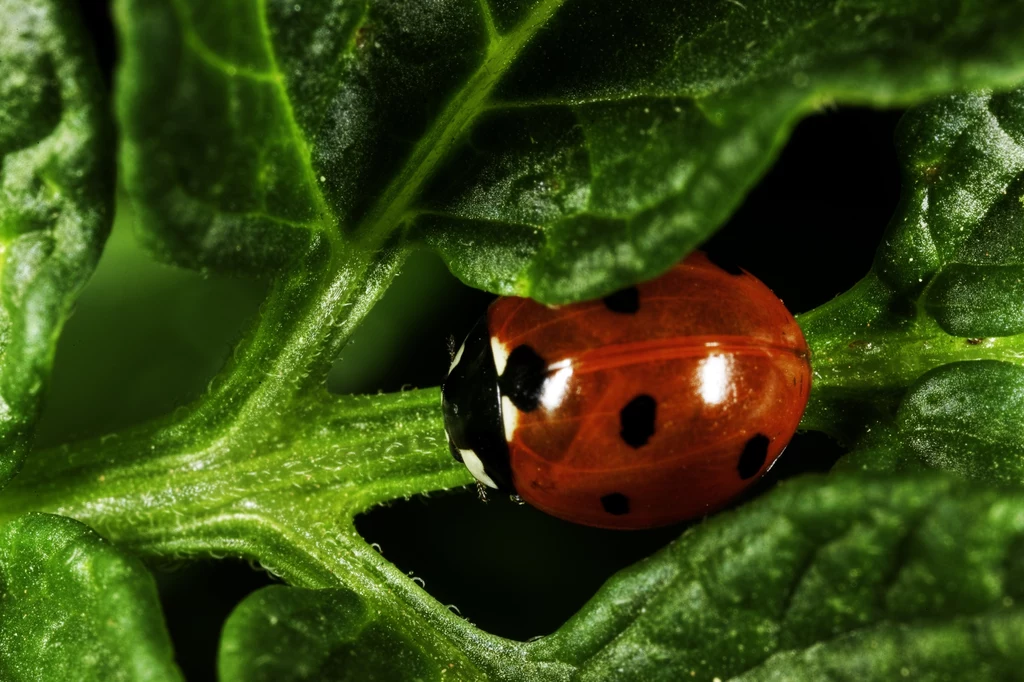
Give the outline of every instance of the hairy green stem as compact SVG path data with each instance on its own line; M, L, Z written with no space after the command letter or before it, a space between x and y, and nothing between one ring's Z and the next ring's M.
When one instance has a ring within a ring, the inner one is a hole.
M997 337L967 338L951 335L917 305L900 314L899 301L888 294L880 297L877 277L870 275L849 291L826 304L797 317L811 347L813 376L811 398L801 424L802 429L826 432L842 441L851 442L864 436L863 425L890 420L908 387L929 371L956 362L982 360L996 360L1024 366L1024 334Z
M319 241L308 251L301 265L275 282L255 326L202 398L173 414L125 431L36 453L16 483L0 495L0 518L32 510L49 511L77 518L113 539L159 555L165 543L178 543L184 527L213 523L239 504L258 515L274 501L273 488L301 489L304 482L318 491L331 488L323 477L351 466L354 457L372 458L379 445L364 432L385 417L408 424L406 437L415 431L420 437L411 452L424 453L437 440L436 397L427 413L411 395L373 398L342 398L328 395L323 384L327 369L346 339L387 288L405 254L391 250L372 255L352 250L340 255L336 244ZM349 516L376 502L386 498L359 499ZM401 495L433 489L428 482L421 488L400 490ZM388 428L372 431L386 442ZM327 457L321 468L311 463ZM415 472L420 464L407 464Z
M191 527L220 524L232 517L258 516L287 509L290 516L321 515L334 532L344 529L353 516L385 500L465 484L469 479L448 454L437 404L440 392L434 389L375 396L334 396L322 394L297 401L286 410L267 415L264 421L226 439L209 439L198 433L185 439L179 422L148 424L120 433L38 452L0 499L0 520L31 510L54 512L81 520L115 541L151 555L169 554L164 547L174 546L176 552L199 553L207 551L208 534L191 549L183 544L193 537ZM286 519L269 515L267 521L281 522Z
M355 532L355 515L393 499L463 486L472 479L449 455L440 416L438 388L374 396L333 396L321 393L303 398L226 437L210 439L198 431L190 437L181 422L148 424L126 432L39 452L0 499L0 522L30 511L48 511L80 520L119 545L150 558L242 557L257 562L295 585L314 588L345 587L395 606L411 606L422 618L416 622L424 637L441 628L456 638L488 639L485 652L514 646L480 632L444 608L370 546Z

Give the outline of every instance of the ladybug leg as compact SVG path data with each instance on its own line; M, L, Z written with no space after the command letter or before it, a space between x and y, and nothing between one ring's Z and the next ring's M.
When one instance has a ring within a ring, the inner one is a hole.
M479 500L484 503L488 502L487 486L480 482L481 481L476 481L476 485L477 495Z

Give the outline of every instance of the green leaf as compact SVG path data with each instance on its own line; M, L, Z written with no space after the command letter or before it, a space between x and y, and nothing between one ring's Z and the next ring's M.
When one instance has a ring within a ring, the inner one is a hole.
M1004 679L1021 663L1024 623L1018 587L1006 568L1021 562L1024 531L1024 500L1018 492L995 493L938 478L888 479L849 476L832 478L808 477L781 485L777 490L733 513L721 515L683 535L675 544L613 578L590 603L557 633L537 644L533 656L562 656L579 666L575 679L697 680L728 679L887 679L890 674L918 679L961 679L966 671L980 679Z
M120 552L86 526L67 518L32 512L0 527L0 678L13 682L32 680L56 680L157 682L183 680L175 665L169 639L161 616L155 583L141 562Z
M556 303L599 295L661 272L709 236L721 224L768 165L798 118L830 102L902 106L965 87L1008 87L1024 78L1024 6L996 0L886 3L876 0L851 3L697 2L522 0L306 1L118 0L117 15L124 46L117 108L123 124L125 180L157 249L167 257L194 266L260 271L301 258L311 243L328 242L334 252L371 252L384 244L422 244L441 252L456 275L474 287Z
M949 471L964 478L1001 484L1020 484L1024 477L1024 434L1021 417L1024 412L1024 367L1006 362L981 360L944 365L928 372L910 387L899 407L893 426L874 435L865 447L844 458L837 466L843 469L862 469L876 471L907 471L940 470Z
M1019 484L1024 478L1024 433L1020 419L1024 412L1024 367L1004 362L976 361L945 365L926 374L912 387L903 401L898 414L896 440L905 452L913 452L914 458L900 458L898 467L902 469L930 468L951 470L963 477L1005 484Z
M857 477L826 479L814 477L786 484L763 499L693 529L663 551L612 578L583 610L553 635L527 644L508 642L499 651L493 638L464 633L465 627L442 627L426 639L409 635L406 624L415 617L409 610L382 608L372 591L271 587L249 597L229 619L222 641L220 667L222 680L351 680L372 679L419 680L472 679L519 680L858 680L873 679L998 680L1012 677L1024 661L1024 621L1018 577L1024 566L1024 499L1019 492L994 493L935 478L887 481Z
M373 603L346 589L313 590L272 585L252 594L232 614L224 627L219 656L219 677L222 682L290 682L302 680L321 682L362 682L366 680L405 682L419 682L429 680L487 680L484 674L453 644L441 637L423 639L411 635L403 625L403 620L389 613L371 610Z
M107 104L87 40L83 37L71 4L57 0L0 0L0 161L0 487L17 471L27 448L51 366L57 337L77 293L91 273L110 227L113 179L113 145L108 129Z
M814 375L812 396L803 426L828 431L851 443L866 438L873 442L892 431L896 411L908 388L929 370L962 361L991 360L1019 364L1024 348L1024 288L1024 89L998 95L985 92L955 96L916 108L905 116L896 135L905 178L902 198L867 277L846 294L798 318L812 347ZM951 430L963 430L972 418L979 433L991 427L1005 435L1009 424L1022 425L1007 392L1018 380L1002 385L994 373L1013 375L1014 369L988 365L984 368L955 367L920 381L901 410L899 432L913 440L913 415L921 408L920 398L948 402ZM921 456L961 471L980 465L949 460L935 453ZM1020 481L1008 469L997 470L989 466L994 479ZM931 432L942 428L939 410L931 410ZM998 447L984 455L973 447L960 456L994 457ZM1010 464L1012 448L1003 451L1002 460ZM1003 434L990 436L1002 443Z

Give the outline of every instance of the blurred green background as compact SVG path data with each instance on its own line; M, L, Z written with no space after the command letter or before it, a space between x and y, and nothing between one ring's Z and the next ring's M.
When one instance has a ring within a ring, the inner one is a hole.
M257 312L268 282L202 274L157 263L138 242L132 210L122 195L113 232L96 273L80 299L60 341L49 397L38 435L39 447L101 434L173 411L201 394ZM573 526L502 498L482 504L471 490L394 503L358 518L358 530L403 570L424 580L429 593L488 631L520 640L549 633L577 610L612 573L655 551L678 535L682 527L642 532L613 532ZM808 310L848 288L868 270L877 243L898 199L899 175L892 138L899 112L827 111L800 124L776 165L706 248L756 274L796 312ZM449 365L449 341L459 342L492 297L460 285L432 254L414 253L403 272L336 361L328 381L331 391L363 393L439 385ZM249 592L272 580L243 562L213 560L191 564L154 566L179 662L190 681L213 680L218 633L229 611ZM842 451L822 435L800 434L754 496L781 479L805 470L827 470ZM107 2L80 0L109 84L117 57Z

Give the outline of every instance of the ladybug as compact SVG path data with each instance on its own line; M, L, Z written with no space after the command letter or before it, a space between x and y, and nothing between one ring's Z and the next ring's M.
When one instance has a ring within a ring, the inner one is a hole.
M591 526L622 529L654 528L701 516L722 507L768 471L797 429L810 392L809 348L794 317L766 286L744 270L720 267L697 251L662 276L598 300L551 308L525 298L503 297L494 301L455 355L442 390L442 406L451 453L485 486L518 494L526 502L556 517Z

